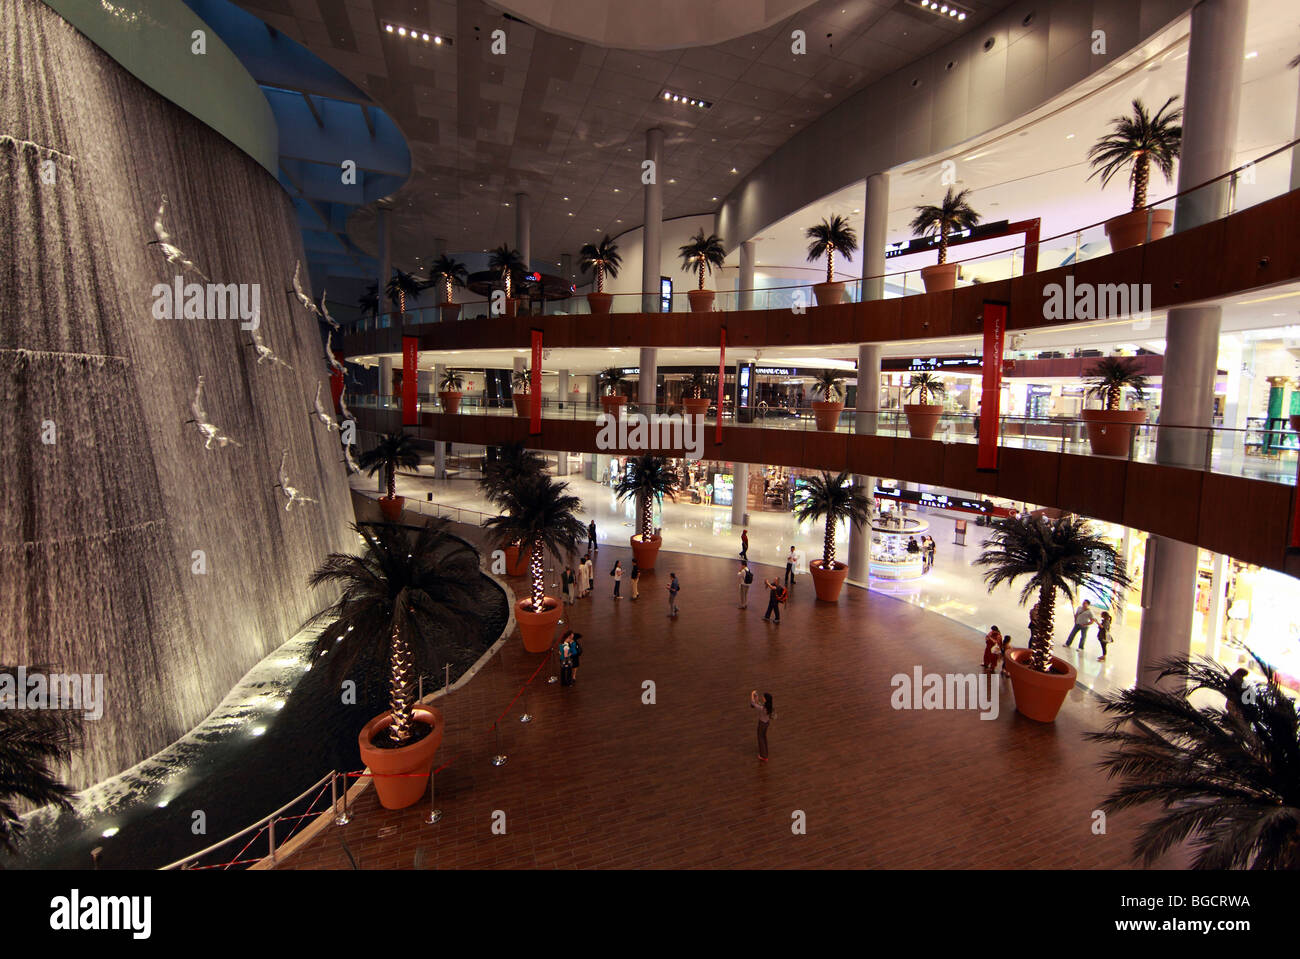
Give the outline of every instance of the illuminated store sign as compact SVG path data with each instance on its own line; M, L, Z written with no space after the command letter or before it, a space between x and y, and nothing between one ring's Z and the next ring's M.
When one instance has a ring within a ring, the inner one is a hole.
M873 494L878 498L890 499L901 502L909 502L940 509L949 509L988 514L994 511L991 503L939 494L883 487L877 486Z
M990 238L1005 235L1009 224L1009 220L1002 220L993 223L983 224L948 234L948 241L951 245L954 241L972 241L987 237ZM886 258L894 258L937 249L939 245L939 236L916 239L905 245L900 245L885 251Z
M756 367L754 372L759 375L794 376L799 375L798 370L794 368L760 367Z
M976 370L982 368L982 358L977 356L952 356L948 357L928 357L910 358L902 357L882 360L882 371L889 372L951 371Z

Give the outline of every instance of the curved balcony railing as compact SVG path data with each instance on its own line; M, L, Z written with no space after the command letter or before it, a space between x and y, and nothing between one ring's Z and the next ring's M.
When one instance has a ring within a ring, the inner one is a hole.
M962 267L958 287L1003 280L1040 270L1072 265L1111 252L1103 220L1057 234L1004 246L998 250L964 258L950 256L949 261ZM1196 187L1150 203L1147 211L1172 210L1178 205L1204 203L1209 209L1222 209L1225 216L1291 192L1291 167L1300 161L1296 154L1299 138L1266 153ZM813 287L825 279L819 271L810 268L810 281L748 290L716 291L713 311L733 311L741 309L788 311L817 305ZM864 285L882 285L884 299L925 293L919 266L866 279L844 278L845 302L861 302ZM344 326L349 333L442 322L440 306L414 303L403 313L394 311L364 317ZM611 311L615 313L691 313L687 290L675 289L665 309L659 293L613 293ZM564 300L543 301L518 300L519 315L574 315L591 313L585 294L578 293ZM477 299L460 303L459 319L487 318L492 315L491 300ZM981 243L997 243L996 237ZM1148 242L1151 219L1148 215Z
M1295 485L1300 434L1286 429L1239 429L1220 427L1181 427L1148 422L1134 427L1126 459L1137 462L1170 465L1290 485ZM1001 416L998 423L998 446L1008 448L1091 455L1086 422L1076 418ZM818 431L813 408L742 407L738 414L728 403L723 410L723 426L730 427ZM896 408L867 411L845 409L839 416L836 433L908 438L912 436L905 413ZM942 443L977 444L976 416L966 411L944 411L933 438ZM547 420L594 421L605 412L601 405L542 398L542 417ZM518 417L511 400L464 396L457 415L472 416ZM348 395L347 402L350 408L401 411L400 397ZM1162 430L1175 435L1181 454L1177 463L1157 458L1157 438ZM643 406L629 400L624 413L684 414L681 404ZM421 413L443 413L436 396L425 394L420 396ZM716 409L712 405L703 422L710 428L716 424Z

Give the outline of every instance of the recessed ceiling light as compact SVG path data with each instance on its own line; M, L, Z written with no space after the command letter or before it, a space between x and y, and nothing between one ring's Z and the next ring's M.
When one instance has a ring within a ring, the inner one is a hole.
M1248 60L1253 59L1258 57L1258 51L1253 51L1246 54L1244 58Z
M729 170L731 174L737 174L738 172L737 168L733 167Z

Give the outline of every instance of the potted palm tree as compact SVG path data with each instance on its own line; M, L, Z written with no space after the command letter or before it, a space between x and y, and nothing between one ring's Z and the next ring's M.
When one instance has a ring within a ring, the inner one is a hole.
M544 594L544 556L547 551L557 559L573 550L580 538L586 535L586 525L575 515L582 509L579 498L568 493L568 484L558 482L546 474L539 473L529 476L522 476L501 492L498 502L504 513L487 520L483 525L492 530L502 544L520 545L529 559L530 595L516 602L515 614L525 648L530 652L543 652L549 649L563 608L559 600Z
M715 234L705 235L702 229L687 243L679 248L684 273L698 273L699 288L687 292L692 312L708 312L712 310L716 293L704 288L706 271L711 274L713 267L721 268L725 259L725 252L720 238Z
M817 430L834 431L838 428L839 419L844 407L843 398L843 379L836 371L826 370L818 374L812 388L813 395L821 395L823 399L812 403Z
M356 303L360 311L359 318L363 320L367 315L378 318L380 306L380 300L378 292L378 282L370 284Z
M612 367L604 370L598 375L604 394L599 398L604 412L617 418L627 402L627 397L621 390L628 384L619 367Z
M955 193L951 185L939 205L923 205L915 207L916 215L910 225L914 236L939 236L939 255L937 265L921 268L921 274L927 292L947 291L955 288L958 265L947 263L948 238L951 234L974 227L980 220L980 215L971 208L967 200L971 190L965 189Z
M1101 399L1105 406L1101 409L1084 409L1081 415L1086 424L1091 448L1094 454L1108 456L1128 456L1135 427L1146 421L1146 412L1142 410L1122 410L1122 398L1124 389L1131 390L1135 400L1140 401L1146 397L1147 378L1141 371L1136 358L1111 356L1100 359L1087 373L1090 383L1087 395Z
M420 459L412 437L400 429L395 432L383 435L374 448L362 453L357 465L371 477L382 471L387 487L387 496L380 498L379 505L385 517L392 522L400 522L405 498L396 494L395 479L397 468L418 468Z
M486 464L479 485L488 501L496 506L504 508L506 495L526 479L543 474L546 467L545 459L537 452L526 447L522 441L498 447L494 458ZM527 574L529 558L517 542L503 547L508 575L522 576Z
M518 416L528 418L531 414L531 403L533 399L531 392L532 383L530 370L526 368L512 372L512 399Z
M918 402L913 404L904 404L904 411L908 422L910 434L913 438L932 439L938 425L943 409L942 403L929 403L931 397L943 397L947 391L944 384L936 375L924 372L912 376L907 389L907 396L916 396Z
M84 713L68 709L15 709L0 696L0 850L14 855L26 826L14 800L23 800L34 806L53 805L62 810L71 809L74 790L62 781L54 767L69 764L77 747L81 744ZM12 683L17 684L16 667L0 667L0 673L8 674ZM32 673L45 671L38 667L28 666Z
M1023 606L1037 590L1037 601L1031 614L1032 626L1028 648L1008 651L1006 669L1010 677L1018 711L1036 721L1052 723L1078 675L1073 665L1052 655L1055 607L1058 591L1073 603L1077 592L1086 589L1095 595L1121 597L1132 584L1123 559L1112 545L1094 531L1089 521L1069 513L1052 520L1042 515L1028 514L1021 517L994 520L992 534L974 565L987 567L983 578L990 592L1002 583L1012 584L1022 576L1027 579L1018 599Z
M1267 682L1247 686L1216 661L1179 658L1161 663L1160 679L1177 679L1176 690L1138 687L1102 696L1102 708L1113 716L1104 731L1086 734L1088 739L1115 747L1102 761L1110 776L1123 781L1099 806L1106 814L1157 802L1161 809L1145 824L1134 845L1134 859L1152 866L1168 849L1191 840L1194 869L1296 870L1300 868L1300 741L1296 705L1271 668L1260 662ZM1198 690L1223 696L1224 709L1190 701Z
M457 413L461 402L464 379L463 375L456 370L448 369L444 374L439 384L438 396L443 409L449 413Z
M437 285L440 295L439 308L440 318L444 323L459 320L461 305L453 302L454 289L464 287L468 279L467 268L465 264L443 253L437 257L429 267L430 280L428 285Z
M1139 98L1132 101L1133 114L1112 118L1110 132L1095 143L1088 154L1093 170L1089 177L1100 176L1103 187L1120 171L1130 167L1129 177L1133 190L1132 211L1108 220L1104 227L1113 251L1144 244L1147 237L1147 195L1150 165L1154 164L1167 181L1172 180L1174 162L1181 153L1182 109L1169 109L1179 99L1176 95L1169 97L1153 117ZM1173 221L1173 210L1154 209L1150 211L1150 239L1159 239L1167 233Z
M514 298L515 284L518 277L527 270L518 250L512 248L507 244L503 244L490 252L489 259L489 268L500 274L506 301L506 316L513 316L517 314L519 300Z
M683 404L688 415L694 416L707 414L712 399L704 394L709 385L709 377L700 370L692 373L687 383L687 390L690 395L683 398Z
M416 703L415 649L434 642L455 646L458 637L483 629L478 614L477 586L480 574L478 555L465 543L447 534L442 523L431 521L412 540L406 528L392 523L359 524L353 527L366 543L362 555L330 553L308 580L312 587L330 583L343 588L338 599L311 620L325 624L314 645L314 657L325 657L331 680L339 683L364 655L379 655L389 660L389 710L367 722L357 737L362 759L372 774L380 805L389 809L403 809L421 800L445 728L441 709Z
M793 513L800 523L825 520L823 558L809 563L817 597L821 601L836 602L848 573L848 565L835 559L835 530L842 520L860 528L869 520L871 513L870 501L859 487L850 485L850 472L843 471L836 475L823 471L820 476L805 478L803 487L796 495Z
M658 552L662 544L662 537L655 534L653 524L653 509L655 501L665 496L674 501L680 486L680 479L664 458L648 454L637 457L633 462L631 471L620 478L614 490L619 501L635 500L639 508L638 531L630 539L635 560L641 572L654 570Z
M807 262L815 262L824 256L826 260L827 276L825 283L814 285L814 293L818 305L838 304L844 301L845 285L843 281L834 282L834 254L838 250L847 262L852 259L852 254L858 250L858 237L846 218L837 214L806 230L806 237L811 241L807 253Z
M595 270L595 290L586 295L592 315L609 314L613 296L603 291L603 284L606 273L612 279L616 279L621 265L621 256L618 250L618 244L607 233L599 244L584 243L580 251L579 267L585 273Z
M406 301L407 297L417 301L420 294L425 288L418 278L411 274L395 268L393 276L389 281L386 288L386 293L390 301L397 309L400 314L405 314Z

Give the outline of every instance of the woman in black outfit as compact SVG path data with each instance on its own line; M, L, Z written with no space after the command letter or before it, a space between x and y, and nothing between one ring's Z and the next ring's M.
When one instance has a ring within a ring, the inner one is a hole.
M774 718L773 699L771 693L763 693L761 701L756 690L751 692L751 705L759 711L757 730L758 750L758 756L761 761L768 762L767 734L771 719Z

